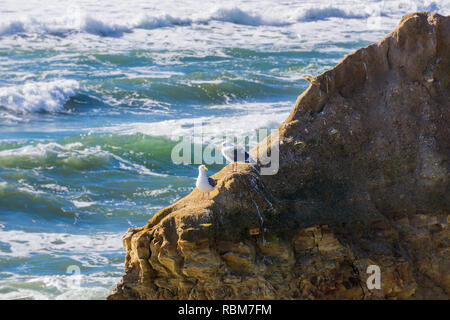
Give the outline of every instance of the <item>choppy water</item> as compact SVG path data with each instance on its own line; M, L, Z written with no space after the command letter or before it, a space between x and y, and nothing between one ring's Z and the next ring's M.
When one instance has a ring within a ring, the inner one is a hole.
M121 277L124 258L121 237L128 227L141 226L157 211L189 193L193 188L197 171L195 165L174 165L169 156L175 143L173 136L191 135L193 120L204 122L207 141L226 132L242 135L260 128L275 128L286 117L299 93L307 87L302 74L318 74L333 66L346 54L377 40L393 29L404 12L431 10L446 14L450 13L448 1L235 1L223 5L219 0L205 4L199 1L95 1L32 1L2 0L0 13L0 299L64 299L83 298L102 299ZM73 280L71 265L81 271L80 283ZM213 165L213 172L222 166Z

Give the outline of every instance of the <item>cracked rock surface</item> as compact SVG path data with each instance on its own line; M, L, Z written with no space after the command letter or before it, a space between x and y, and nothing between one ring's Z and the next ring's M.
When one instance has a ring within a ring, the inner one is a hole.
M276 175L260 175L257 169L241 163L236 174L226 175L227 167L213 177L218 180L217 188L211 194L212 202L200 202L200 193L196 190L176 203L156 213L145 226L128 230L122 240L126 250L125 275L107 299L448 299L450 292L449 229L450 192L449 175L450 133L450 18L431 13L422 12L405 15L396 29L378 42L346 56L338 65L322 74L299 96L291 113L279 129L280 168ZM369 265L379 265L381 273L381 289L368 289L366 281L369 276L366 272ZM276 144L272 136L251 152L254 158Z

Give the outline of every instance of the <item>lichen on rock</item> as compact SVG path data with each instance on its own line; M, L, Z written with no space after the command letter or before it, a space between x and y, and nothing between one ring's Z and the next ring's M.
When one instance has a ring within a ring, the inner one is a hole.
M450 18L433 13L422 12L405 15L396 29L378 42L348 55L335 67L314 78L315 83L299 96L290 115L279 128L280 168L276 175L260 175L251 165L241 164L237 174L225 175L227 168L213 176L218 182L210 203L199 202L200 194L196 189L185 198L155 214L144 227L129 229L123 239L126 252L125 275L107 299L422 299L427 298L448 299L450 292L449 231L448 226L450 202L449 173L450 137ZM381 269L381 289L368 289L366 268L375 264ZM265 153L268 144L263 142L251 152L255 159L257 150Z

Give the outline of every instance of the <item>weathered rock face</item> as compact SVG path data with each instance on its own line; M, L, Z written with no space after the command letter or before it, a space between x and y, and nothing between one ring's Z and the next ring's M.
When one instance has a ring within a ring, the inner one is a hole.
M199 202L200 196L197 190L173 205L160 211L143 227L129 230L122 240L126 249L125 276L108 299L395 299L450 298L449 231L448 226L450 203L449 162L450 146L450 18L430 13L416 13L404 16L397 29L378 42L347 56L334 68L315 78L312 85L300 95L289 117L279 128L280 169L275 176L260 175L252 166L241 164L237 174L226 175L227 168L215 175L218 185L209 203ZM379 265L381 272L381 289L367 289L368 265ZM276 143L274 138L259 144L260 153Z

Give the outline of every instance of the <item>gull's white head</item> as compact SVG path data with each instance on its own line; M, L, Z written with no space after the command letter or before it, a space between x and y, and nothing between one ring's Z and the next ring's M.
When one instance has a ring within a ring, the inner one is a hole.
M208 168L204 166L206 165L200 165L198 168L199 172L205 172L209 169Z

